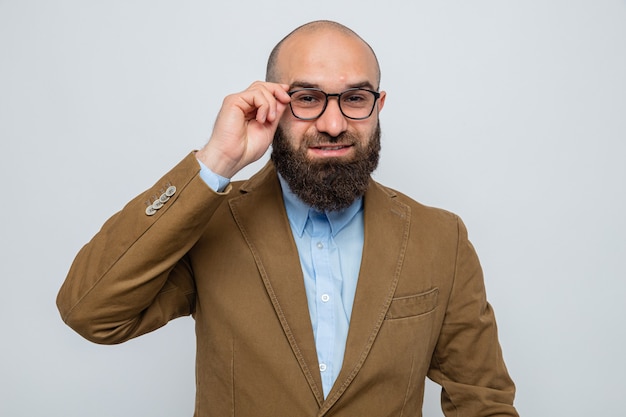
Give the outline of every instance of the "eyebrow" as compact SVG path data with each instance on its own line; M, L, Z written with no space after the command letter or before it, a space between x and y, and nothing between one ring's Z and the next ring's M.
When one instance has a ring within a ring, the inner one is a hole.
M299 88L316 88L321 89L319 84L303 81L297 80L290 84L290 89ZM365 88L376 91L378 90L368 81L364 81L356 83L347 85L347 89L354 88Z

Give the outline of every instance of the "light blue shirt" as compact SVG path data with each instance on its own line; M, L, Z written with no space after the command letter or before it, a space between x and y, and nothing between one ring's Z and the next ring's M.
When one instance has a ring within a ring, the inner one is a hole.
M304 203L292 193L285 181L279 175L287 214L298 251L303 272L306 295L316 346L319 368L322 381L324 396L328 395L341 369L361 261L364 235L363 218L363 202L361 197L345 210L320 213ZM228 183L228 179L215 174L200 162L201 169L200 175L212 189L222 191Z

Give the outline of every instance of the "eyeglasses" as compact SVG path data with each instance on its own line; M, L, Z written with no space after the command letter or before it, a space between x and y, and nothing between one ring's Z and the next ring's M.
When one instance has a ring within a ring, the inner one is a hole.
M348 89L340 93L329 94L317 88L304 88L288 92L291 98L290 105L292 114L297 118L303 120L313 120L318 118L323 114L327 107L329 97L337 97L339 109L344 116L350 119L357 120L361 120L369 118L373 112L376 101L380 98L380 93L371 90L360 88L354 88Z

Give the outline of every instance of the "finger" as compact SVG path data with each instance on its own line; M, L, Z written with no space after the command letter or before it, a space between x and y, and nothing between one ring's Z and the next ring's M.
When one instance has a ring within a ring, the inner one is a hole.
M238 109L244 120L251 120L256 119L263 122L270 106L269 100L275 101L269 93L264 93L262 89L257 88L251 89L250 88L239 93L234 94L227 97L224 102L223 109Z
M291 86L287 84L273 84L274 88L273 92L276 98L283 103L286 104L290 102L291 98L288 93L288 92L291 88Z
M227 96L224 101L223 110L229 109L233 110L238 109L243 120L255 120L261 124L276 122L283 115L285 103L290 102L290 97L287 93L289 86L282 84L269 83L257 81L241 92ZM237 116L229 111L223 115L229 114L233 117ZM230 119L234 122L236 120Z
M288 93L289 85L272 83L261 83L259 87L262 91L269 105L267 109L267 113L263 112L257 120L262 123L266 121L271 123L279 119L284 111L286 104L290 102L291 99Z
M254 96L257 107L256 119L259 123L263 124L267 121L271 122L276 117L277 109L277 99L274 92L274 86L262 83L256 86L256 89L259 94Z

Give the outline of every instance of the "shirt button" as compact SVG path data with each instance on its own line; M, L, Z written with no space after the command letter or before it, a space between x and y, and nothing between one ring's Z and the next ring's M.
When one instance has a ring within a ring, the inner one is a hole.
M324 302L328 302L330 300L330 296L328 294L324 294L321 296L321 300Z
M322 372L326 371L327 367L325 363L324 365L323 363L319 365L320 372Z
M316 246L317 246L318 249L323 249L324 247L323 243L322 242L318 242Z

